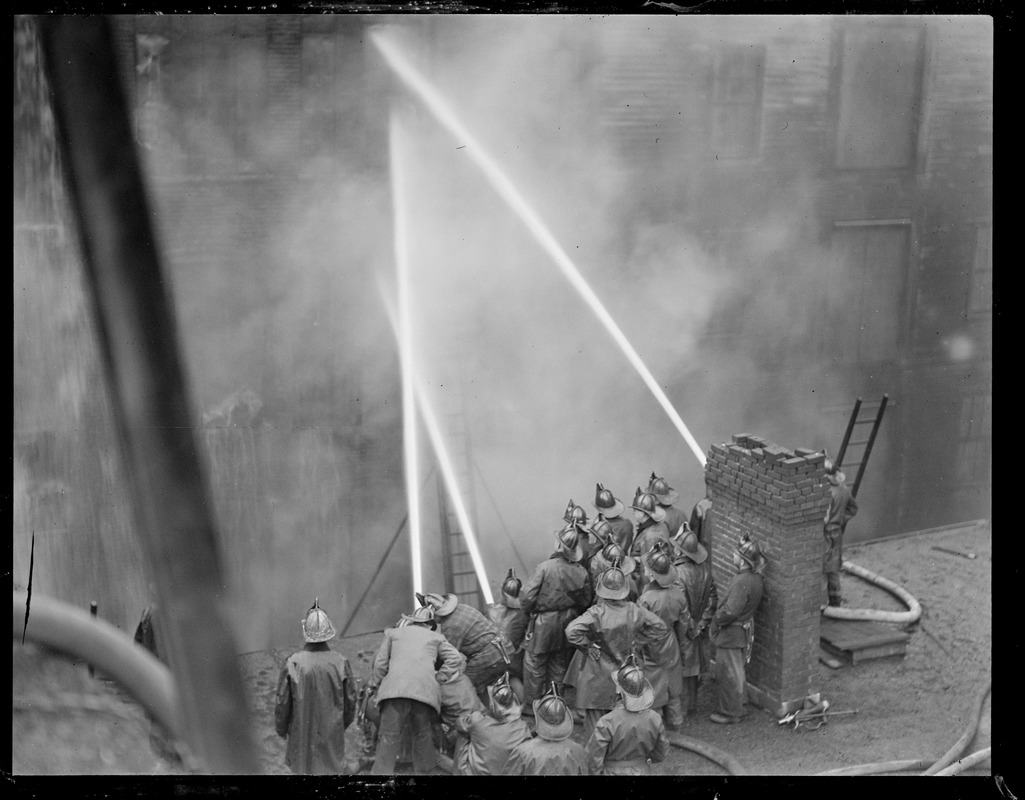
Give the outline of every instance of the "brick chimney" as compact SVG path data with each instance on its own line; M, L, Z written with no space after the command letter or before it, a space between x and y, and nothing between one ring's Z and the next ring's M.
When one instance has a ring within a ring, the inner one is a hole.
M713 509L709 516L712 565L720 600L735 570L732 564L733 548L745 531L757 542L768 562L763 574L766 589L755 617L755 643L746 675L749 702L777 714L785 713L817 689L819 670L818 663L822 593L823 520L830 498L824 470L825 453L804 448L788 449L751 434L735 434L732 443L712 444L705 469L706 492Z

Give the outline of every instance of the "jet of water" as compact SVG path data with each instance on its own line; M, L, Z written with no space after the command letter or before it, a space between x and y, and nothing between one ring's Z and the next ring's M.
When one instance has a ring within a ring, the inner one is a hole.
M451 459L445 444L441 428L428 397L415 373L410 376L415 390L417 403L430 439L436 454L446 488L451 499L464 536L485 602L489 604L494 602L476 537L463 500ZM382 285L381 293L389 319L397 338L400 336L400 327L396 318L397 314L386 289ZM393 117L392 124L396 123Z
M395 44L379 31L373 31L370 37L391 68L413 93L420 98L432 116L464 146L467 153L478 165L495 189L549 254L567 279L597 316L669 417L703 467L707 458L704 453L650 371L575 265L540 218L496 162L480 145L439 93L412 65L403 55Z
M394 216L394 239L398 284L398 321L395 328L399 341L402 387L403 445L411 554L412 578L414 597L413 607L416 607L416 594L423 592L418 464L412 338L411 307L409 293L409 275L407 231L405 173L401 154L400 129L394 111L391 117L389 145L391 162L391 175Z

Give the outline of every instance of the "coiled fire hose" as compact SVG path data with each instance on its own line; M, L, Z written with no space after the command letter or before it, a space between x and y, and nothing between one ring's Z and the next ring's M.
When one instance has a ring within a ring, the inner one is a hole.
M181 737L183 723L176 686L170 670L126 634L107 622L91 616L88 612L60 601L33 594L26 626L27 592L13 591L13 637L19 639L24 628L25 638L84 660L117 681L141 704L176 737Z
M694 738L677 733L667 731L667 737L671 745L681 749L692 751L716 763L732 775L749 775L747 771L734 756L727 752Z
M867 620L897 623L914 623L921 617L922 609L917 599L899 585L870 571L862 566L846 560L841 564L843 570L883 589L896 597L908 607L908 611L887 611L871 609L857 609L834 606L823 606L822 611L824 616L835 619L850 620Z
M992 681L988 682L976 697L970 722L957 742L938 760L929 759L894 761L852 766L815 773L816 776L845 776L877 774L917 770L925 767L924 776L946 776L955 775L990 757L991 748L985 748L962 759L957 764L953 763L976 736L986 697L990 694Z

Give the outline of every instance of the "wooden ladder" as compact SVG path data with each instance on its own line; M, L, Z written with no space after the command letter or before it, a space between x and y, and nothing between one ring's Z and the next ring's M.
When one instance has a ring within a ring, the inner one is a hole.
M848 447L854 448L855 460L850 466L857 469L854 481L850 485L852 495L856 496L876 438L888 401L888 394L884 394L880 402L863 404L862 398L857 398L835 461L836 468L840 468L848 454ZM866 425L872 425L866 438L851 439L856 427L863 430ZM865 410L869 411L864 416L861 412Z
M437 478L445 590L457 594L462 602L475 606L479 611L484 611L484 599L461 525L439 469ZM463 498L471 524L476 526L477 514L471 467L473 463L469 430L465 410L465 398L463 394L463 375L459 373L451 385L456 386L455 410L450 408L444 416L446 429L444 433L457 482L464 494ZM461 365L465 363L460 353L454 353L455 358L450 363ZM460 336L460 344L466 341Z

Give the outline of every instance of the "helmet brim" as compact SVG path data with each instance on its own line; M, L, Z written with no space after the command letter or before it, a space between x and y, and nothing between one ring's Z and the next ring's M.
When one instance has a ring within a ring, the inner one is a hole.
M664 521L666 517L666 512L661 506L657 505L652 513L635 505L630 507L645 514L650 517L653 521L658 522Z
M657 584L663 588L667 588L676 582L678 575L674 566L670 566L669 572L664 575L658 573L653 570L648 570Z
M608 509L594 503L591 504L596 510L603 514L606 519L620 517L625 509L625 505L622 501L615 499L614 505Z
M678 550L683 556L697 564L702 564L707 560L708 552L706 548L699 542L697 545L696 551L692 553L682 548L678 548Z
M623 700L627 711L636 712L642 711L649 708L653 705L654 695L652 687L649 681L645 677L644 684L644 688L640 696L635 696L624 690L621 686L618 680L618 669L612 671L612 679Z
M572 715L567 706L564 720L556 726L544 720L538 710L540 705L544 698L533 701L532 706L534 711L535 729L540 738L550 741L563 741L572 735L574 725Z
M654 493L658 503L663 506L671 506L678 502L680 496L678 491L674 489L668 489L667 494L661 495Z

